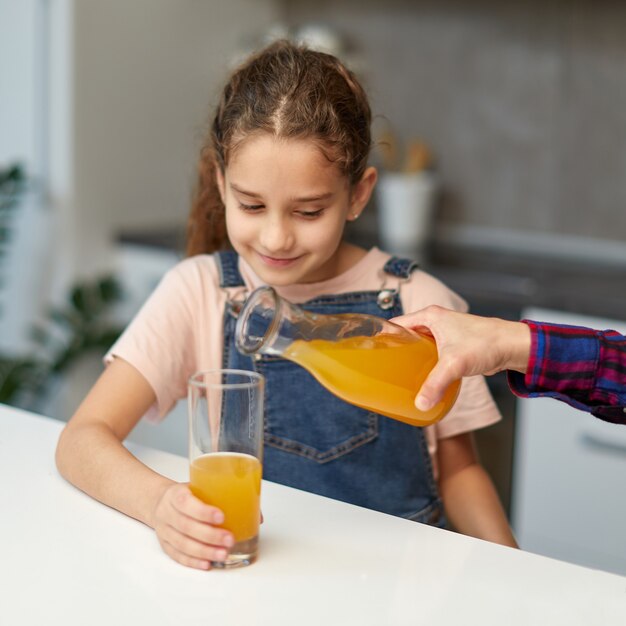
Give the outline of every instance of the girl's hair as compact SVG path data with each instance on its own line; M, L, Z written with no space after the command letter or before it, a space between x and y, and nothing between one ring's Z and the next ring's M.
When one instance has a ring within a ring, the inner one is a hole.
M371 145L371 113L366 94L356 78L336 57L285 41L277 41L249 58L232 76L224 89L205 145L201 151L198 169L198 179L187 227L187 255L208 253L229 247L225 223L225 209L218 190L215 172L217 166L223 172L235 150L252 134L266 132L277 138L309 138L317 142L324 156L336 164L352 185L359 181L365 171Z

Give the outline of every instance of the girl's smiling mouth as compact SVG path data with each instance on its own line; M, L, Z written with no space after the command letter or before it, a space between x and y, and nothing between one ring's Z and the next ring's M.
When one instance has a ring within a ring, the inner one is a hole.
M258 255L263 262L267 265L271 267L286 267L291 265L298 261L302 256L298 256L289 258L278 258L264 255L264 254L257 252Z

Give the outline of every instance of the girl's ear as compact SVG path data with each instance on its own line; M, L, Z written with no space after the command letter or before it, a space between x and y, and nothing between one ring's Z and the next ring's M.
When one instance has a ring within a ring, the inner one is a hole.
M224 175L221 169L218 165L215 165L215 176L218 189L222 203L225 207L225 182Z
M370 166L365 171L361 179L352 189L350 201L350 211L347 219L352 221L358 218L370 199L378 177L376 167Z

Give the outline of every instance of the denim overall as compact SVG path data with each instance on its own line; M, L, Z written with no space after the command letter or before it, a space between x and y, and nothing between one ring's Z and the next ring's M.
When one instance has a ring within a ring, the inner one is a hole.
M263 478L268 480L375 510L441 527L446 526L443 508L433 476L432 465L423 430L354 406L339 399L324 388L303 368L285 359L263 355L248 356L238 353L234 342L236 318L227 304L224 319L224 367L255 371L266 376L266 390ZM383 308L379 304L379 291L367 291L321 296L299 305L305 310L323 314L358 313L388 318L403 314L398 291L389 290ZM233 252L219 252L217 256L222 288L241 287L244 283L238 269L238 256ZM411 261L393 258L384 267L385 272L405 280L417 266Z

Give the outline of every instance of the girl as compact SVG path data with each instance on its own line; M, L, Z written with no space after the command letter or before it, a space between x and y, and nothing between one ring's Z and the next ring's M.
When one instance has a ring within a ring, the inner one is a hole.
M90 495L154 528L165 552L184 565L208 570L211 560L224 560L234 537L221 527L223 512L195 499L185 484L177 484L142 465L120 444L144 414L161 419L178 399L185 397L187 380L196 370L229 367L258 370L267 377L264 478L421 522L445 526L441 497L451 522L458 531L514 547L515 543L490 480L477 461L471 431L500 419L482 378L466 379L454 408L440 424L422 430L346 404L325 391L306 371L285 360L244 358L233 346L238 301L260 284L272 284L283 297L321 313L358 312L391 318L433 303L464 311L467 307L460 298L409 261L393 258L375 248L368 251L342 241L345 222L357 219L369 201L378 173L367 164L370 147L370 110L366 96L352 73L334 57L279 41L260 52L234 73L224 90L200 162L200 179L189 222L188 258L171 270L106 357L107 367L63 431L57 449L57 465L63 476Z

